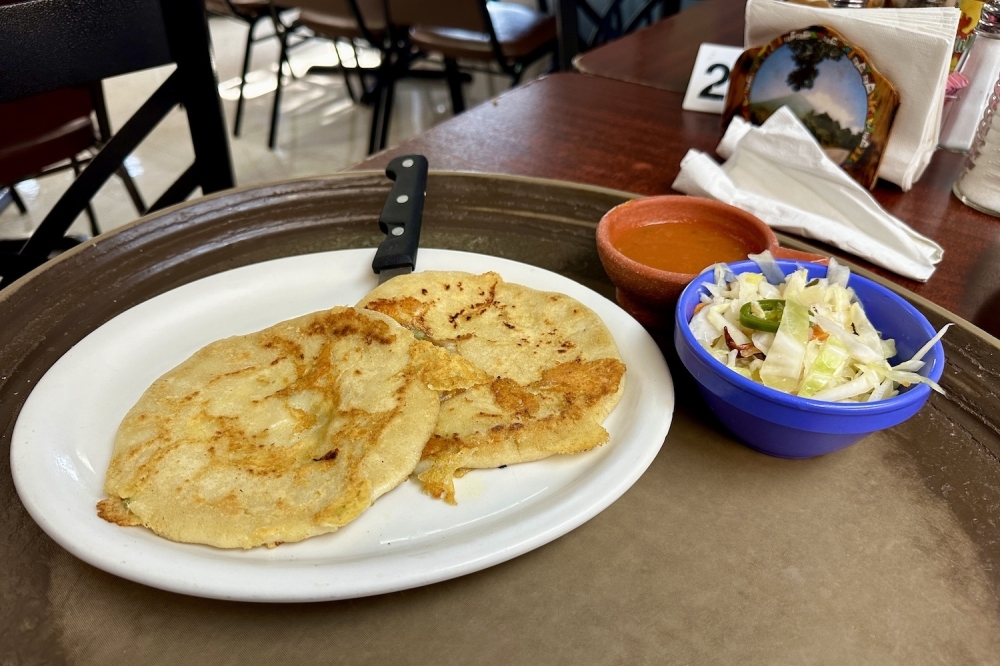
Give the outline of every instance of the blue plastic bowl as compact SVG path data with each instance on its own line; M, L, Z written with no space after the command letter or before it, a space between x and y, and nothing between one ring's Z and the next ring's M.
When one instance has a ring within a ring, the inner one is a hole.
M754 382L734 372L710 355L693 337L689 324L706 282L715 282L712 269L702 272L682 293L677 304L674 340L681 362L693 376L712 411L739 440L754 449L769 455L786 458L809 458L845 448L871 433L897 425L909 418L922 408L931 393L930 387L924 384L911 385L895 397L871 403L834 403L792 396ZM892 363L908 359L937 333L930 324L912 305L885 287L852 273L849 281L871 322L884 338L894 338L898 354ZM944 366L943 346L939 341L923 359L926 363L919 373L936 381L940 379ZM805 267L810 278L825 277L827 266L778 259L778 265L786 275ZM753 261L742 261L729 264L734 273L760 270Z

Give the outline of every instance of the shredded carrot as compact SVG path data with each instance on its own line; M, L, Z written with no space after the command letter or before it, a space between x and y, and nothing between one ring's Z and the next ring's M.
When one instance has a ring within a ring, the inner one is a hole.
M709 303L701 302L695 306L694 310L694 314L697 314L700 310L709 305Z
M813 339L817 339L821 341L825 341L830 335L818 325L812 325L811 328L810 340Z

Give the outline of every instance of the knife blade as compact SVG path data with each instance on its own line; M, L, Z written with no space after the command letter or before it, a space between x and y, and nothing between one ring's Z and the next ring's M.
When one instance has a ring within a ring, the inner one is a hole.
M415 268L419 242L428 168L427 159L421 155L404 155L394 159L386 166L386 174L394 183L379 218L379 227L386 236L377 249L372 265L373 271L379 275L379 285L396 276L411 273Z

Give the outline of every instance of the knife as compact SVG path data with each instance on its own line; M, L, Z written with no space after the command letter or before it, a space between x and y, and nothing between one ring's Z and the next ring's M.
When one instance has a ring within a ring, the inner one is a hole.
M386 236L377 249L372 265L373 271L379 275L379 285L396 276L411 273L415 268L419 241L428 167L428 160L423 155L404 155L394 159L386 166L386 174L394 183L379 218L379 227Z

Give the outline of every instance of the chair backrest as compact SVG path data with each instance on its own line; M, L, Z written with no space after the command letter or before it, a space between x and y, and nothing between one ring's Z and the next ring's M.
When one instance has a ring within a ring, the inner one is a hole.
M182 201L199 186L205 194L232 187L234 182L226 129L212 60L203 0L21 0L12 4L0 4L0 102L12 101L59 89L93 85L105 78L171 63L177 67L161 86L119 130L78 177L18 252L20 269L11 268L0 256L0 286L4 286L22 273L23 266L43 263L79 214L125 158L176 105L184 104L195 153L195 161L149 210L153 210Z
M243 20L250 20L256 13L260 11L260 6L251 5L248 9L244 7L239 3L232 0L204 0L206 12L210 15L229 17L234 17ZM265 4L264 11L268 9Z
M492 32L484 0L450 0L446 2L430 0L385 0L390 23L399 26L412 26L419 25L467 30L482 33Z
M367 25L384 25L385 19L384 0L330 0L295 0L294 5L299 8L309 9L340 18L355 19L357 15L355 9L361 14L362 21Z
M96 145L101 137L92 120L95 109L92 92L88 87L72 87L52 91L11 102L0 103L0 187L8 186L40 173L44 168ZM73 138L66 137L51 149L46 149L44 140L58 130L63 130ZM32 150L29 146L38 145L44 148Z
M378 41L374 35L375 32L381 32L386 27L385 6L384 0L295 0L294 4L297 8L311 10L357 25L362 37L370 43L377 46Z

